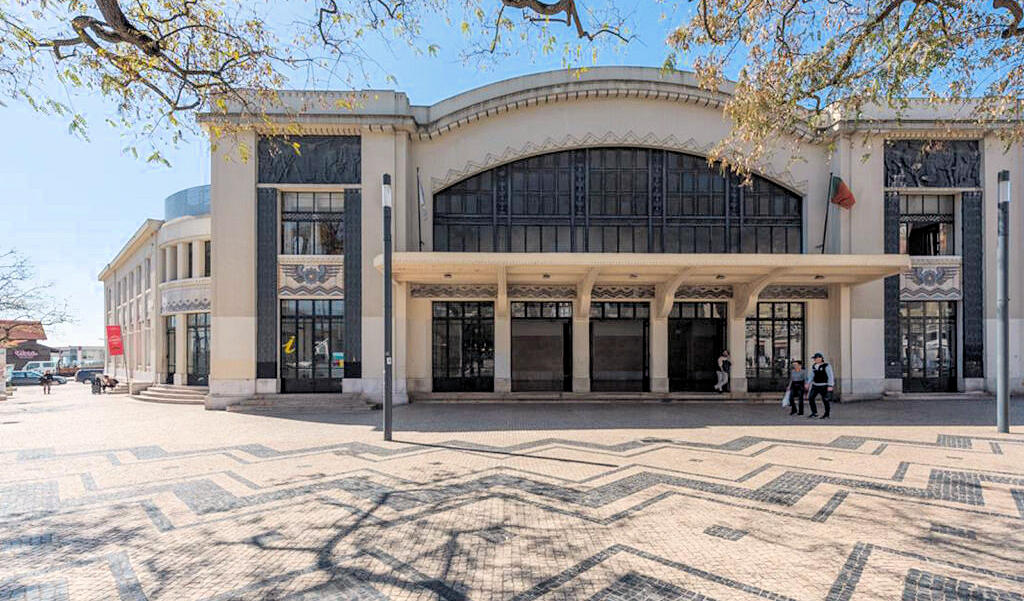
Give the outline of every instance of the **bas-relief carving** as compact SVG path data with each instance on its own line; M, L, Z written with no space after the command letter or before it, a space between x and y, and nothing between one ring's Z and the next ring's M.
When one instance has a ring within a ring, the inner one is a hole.
M680 299L728 299L733 297L733 290L731 285L682 285L676 291L675 298Z
M169 287L161 290L161 314L166 315L183 312L210 311L210 288L208 284L201 285L181 286Z
M954 301L962 299L961 268L958 261L956 264L934 265L913 265L911 272L900 275L900 299L906 301L919 301L923 300L944 301Z
M828 294L827 287L821 286L779 285L771 285L766 287L759 295L759 299L828 299Z
M358 184L361 180L361 136L344 136L319 136L261 137L258 143L258 182L263 183L328 184ZM294 150L293 143L299 144L299 151Z
M641 286L622 286L594 285L592 292L592 299L597 300L620 299L651 299L655 298L655 286L639 285Z
M610 146L632 146L664 149L706 156L714 146L714 142L701 144L693 138L682 140L673 135L661 137L651 133L641 136L631 131L621 134L609 132L602 135L589 133L581 137L570 135L560 139L546 138L540 143L529 142L518 148L507 147L501 154L489 153L477 161L469 161L460 169L451 169L442 177L431 177L431 193L435 193L455 183L485 170L523 158L555 151L578 148ZM804 180L796 181L789 170L779 171L767 165L758 170L759 175L777 182L805 196L808 182Z
M330 258L330 262L323 262L323 258L292 257L282 258L279 268L278 281L278 294L282 297L307 296L329 296L333 298L339 298L344 297L344 271L343 264L335 261L344 259L340 256L336 258Z
M410 295L414 298L495 298L497 294L497 286L485 284L411 284L410 289Z
M546 285L508 285L508 297L512 299L571 299L576 297L576 286Z
M911 140L886 140L884 156L886 187L912 187L973 188L980 187L980 152L978 140Z

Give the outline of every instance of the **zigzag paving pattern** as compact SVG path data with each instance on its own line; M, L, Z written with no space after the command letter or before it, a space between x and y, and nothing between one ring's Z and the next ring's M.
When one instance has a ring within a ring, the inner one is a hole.
M66 385L47 398L31 388L0 404L0 601L99 600L472 600L555 601L780 600L1024 601L1024 435L994 433L991 403L891 401L837 406L832 423L790 418L775 407L707 404L410 406L396 408L396 442L381 441L378 413L284 416L205 412L200 407L150 404L114 396L92 397L84 386ZM1024 416L1018 409L1013 422L1018 433Z

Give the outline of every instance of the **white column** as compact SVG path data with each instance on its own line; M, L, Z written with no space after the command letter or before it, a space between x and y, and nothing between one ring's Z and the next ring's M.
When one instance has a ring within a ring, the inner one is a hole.
M179 385L187 385L187 360L188 356L187 343L187 314L180 313L176 315L175 348L175 357L176 369L174 377L174 384Z
M730 301L728 308L728 329L727 333L728 347L731 358L730 388L731 392L747 392L746 365L746 335L745 330L746 315L735 315L735 302ZM717 357L722 349L717 349L713 351ZM753 305L756 311L756 301Z
M176 253L174 246L169 245L164 247L163 252L163 282L167 282L176 279Z
M572 392L590 392L590 332L589 313L581 315L578 309L579 302L576 305L572 325L572 339L573 367Z
M187 243L179 243L176 245L177 261L177 279L184 279L189 277L188 266L188 247Z
M509 308L506 301L506 307L499 307L497 302L495 308L494 357L495 366L494 392L503 393L511 391L511 320Z
M204 241L200 240L194 240L192 244L193 273L191 275L192 278L203 277L205 264Z
M668 318L658 318L652 310L650 324L649 348L650 360L650 392L669 392L668 367Z

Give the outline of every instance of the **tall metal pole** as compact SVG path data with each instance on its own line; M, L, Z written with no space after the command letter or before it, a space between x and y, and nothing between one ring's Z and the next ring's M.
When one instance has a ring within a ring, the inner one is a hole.
M1009 250L1008 246L1009 230L1010 183L1008 170L1003 170L998 173L999 196L998 200L997 249L997 279L996 288L997 298L996 309L997 317L996 340L997 353L996 360L996 384L997 432L1009 433L1009 313L1008 309L1009 273Z
M392 191L390 174L384 174L382 181L383 225L384 257L384 377L383 420L384 441L392 441L392 371L393 367L392 350L392 242L391 230L392 210Z

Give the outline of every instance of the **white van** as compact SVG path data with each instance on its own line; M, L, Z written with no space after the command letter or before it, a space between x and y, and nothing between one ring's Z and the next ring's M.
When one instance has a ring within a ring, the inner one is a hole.
M47 370L56 373L58 362L56 361L29 361L20 369L23 371L37 371L44 374Z

